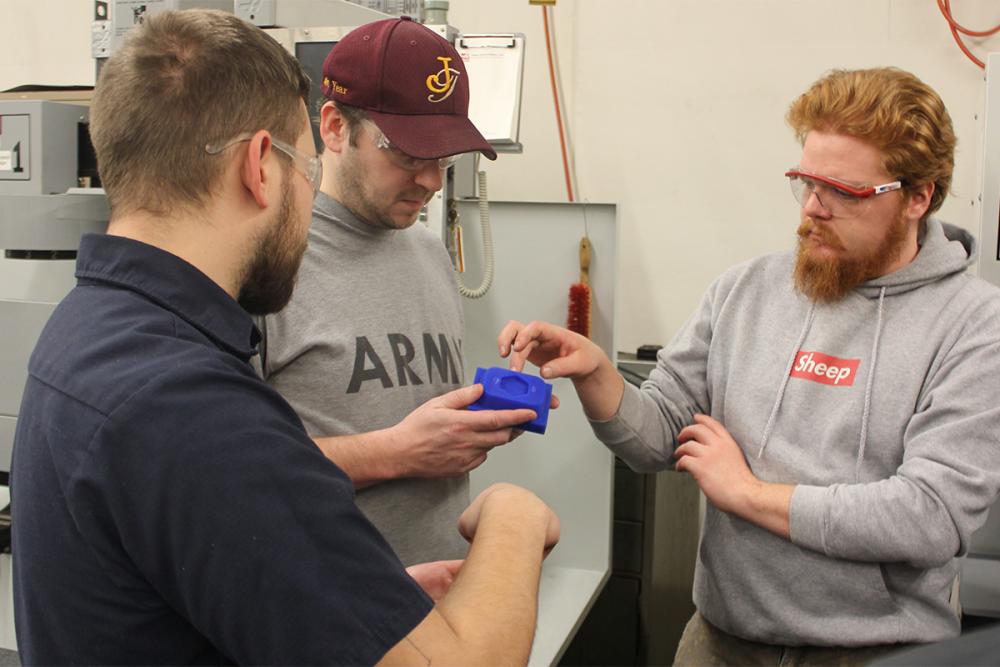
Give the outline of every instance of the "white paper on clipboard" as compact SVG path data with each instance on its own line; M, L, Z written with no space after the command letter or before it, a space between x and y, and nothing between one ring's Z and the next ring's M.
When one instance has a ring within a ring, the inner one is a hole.
M456 48L462 58L469 77L470 91L469 116L478 129L490 143L500 150L506 146L519 150L519 125L525 37L520 33L492 33L488 34L462 34L456 40Z

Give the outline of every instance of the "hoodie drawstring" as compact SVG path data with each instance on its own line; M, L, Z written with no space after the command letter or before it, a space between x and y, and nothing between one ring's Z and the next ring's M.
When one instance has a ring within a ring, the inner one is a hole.
M793 348L784 373L773 408L768 418L761 440L761 444L756 458L761 458L772 431L776 417L778 411L788 382L790 378L790 374L798 352L806 337L811 327L815 314L815 303L811 303L803 328Z
M876 328L870 357L871 362L866 383L864 402L860 433L860 438L856 462L855 479L859 481L867 440L870 413L872 389L876 370L879 343L883 324L884 302L886 287L881 287L879 294ZM815 314L815 304L812 304L808 313L800 335L794 345L780 386L772 409L764 429L757 457L761 458L770 437L789 379L792 367L799 351L811 327Z
M856 464L855 481L860 481L861 468L865 451L868 431L871 396L877 361L877 355L882 326L884 300L886 289L884 285L880 290L878 305L876 329L871 354L871 362L866 385L859 446Z

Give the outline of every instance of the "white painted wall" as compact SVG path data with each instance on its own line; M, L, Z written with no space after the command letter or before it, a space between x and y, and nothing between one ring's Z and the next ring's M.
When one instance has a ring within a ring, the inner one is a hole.
M983 73L961 54L932 0L561 0L555 11L563 83L575 145L581 200L617 202L621 218L618 348L631 349L642 343L666 342L691 313L709 282L728 266L761 253L792 247L798 213L781 172L798 160L798 148L783 120L786 107L813 81L831 68L895 65L914 72L940 92L952 115L960 141L952 196L943 207L941 216L977 233ZM491 197L503 200L563 201L565 196L544 48L541 9L523 0L451 0L450 22L467 32L516 31L528 35L521 134L523 155L504 155L488 167ZM93 84L93 64L88 53L92 0L0 0L0 20L6 48L0 63L0 90L24 83ZM1000 23L998 0L952 0L956 17L970 27L983 29ZM975 52L1000 51L1000 36L968 42ZM578 236L574 236L552 252L575 252ZM544 278L571 284L577 277L540 274Z

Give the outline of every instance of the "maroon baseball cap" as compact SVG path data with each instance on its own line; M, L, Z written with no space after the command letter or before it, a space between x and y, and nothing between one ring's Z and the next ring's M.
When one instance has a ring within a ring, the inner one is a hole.
M496 153L468 118L469 82L464 63L452 45L438 34L406 17L378 21L356 28L333 46L324 63L321 92L328 99L363 109L395 147L415 158L432 159L478 150L490 159L496 159Z

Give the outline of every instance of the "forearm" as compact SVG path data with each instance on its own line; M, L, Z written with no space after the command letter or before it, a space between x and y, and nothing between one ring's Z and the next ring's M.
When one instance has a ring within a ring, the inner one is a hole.
M390 428L371 432L340 436L318 437L313 439L323 454L345 472L352 481L356 489L360 489L401 476L397 459L390 454L394 437Z
M790 507L792 495L795 489L795 485L767 483L756 480L748 486L745 501L733 510L734 514L785 539L790 539Z
M445 596L422 622L384 656L380 665L442 664L447 665L523 665L527 663L533 639L537 612L537 596L541 565L552 516L539 500L523 489L509 488L492 493L482 508L471 549L458 575Z
M676 405L664 405L666 399L649 391L644 391L631 385L625 385L623 380L621 400L617 410L611 419L603 421L592 420L591 425L597 438L634 470L638 472L656 472L671 468L674 463L672 455L677 443L677 435L690 419L686 412L679 411Z
M593 372L583 377L573 379L574 386L587 417L595 421L605 421L612 418L617 412L621 403L624 390L624 380L613 366L610 360L604 357Z
M445 618L469 653L467 664L526 664L529 655L535 628L538 589L548 515L547 511L539 502L523 503L509 495L494 497L484 508L473 544L460 574L448 594L437 607L440 614Z
M950 512L943 499L928 483L919 484L898 474L888 479L860 484L841 484L825 487L803 485L798 487L792 500L791 521L792 540L799 545L837 558L873 562L907 562L917 567L934 567L942 565L960 553L962 542L956 522L956 513ZM987 507L989 502L985 497L980 503Z
M942 509L924 507L924 503L918 496L905 503L880 502L874 498L888 484L840 485L838 493L831 495L831 487L803 487L799 490L796 529L794 539L792 533L791 509L793 496L798 488L794 485L766 483L755 480L745 491L743 501L730 509L731 513L779 536L832 557L871 562L904 561L936 565L954 556L958 545L950 519ZM898 505L902 511L892 512L891 505ZM857 499L868 494L868 503ZM936 530L935 526L946 526L944 530ZM853 508L850 512L843 511L846 506Z

